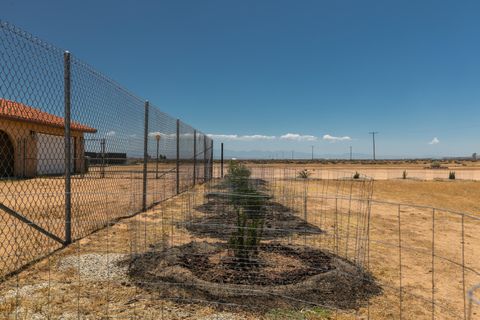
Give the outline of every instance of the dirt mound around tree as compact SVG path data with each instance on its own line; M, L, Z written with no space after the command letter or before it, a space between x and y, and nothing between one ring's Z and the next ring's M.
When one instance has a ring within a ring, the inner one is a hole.
M149 252L135 257L128 261L129 267L128 275L133 283L151 293L163 298L179 301L197 301L215 305L223 309L248 307L257 311L265 311L273 308L286 307L305 307L315 305L344 309L356 309L365 304L369 298L382 292L371 275L348 261L331 254L316 249L267 243L260 246L258 256L251 266L239 268L232 260L232 256L224 244L201 242L192 242L187 244L160 251Z
M204 213L204 216L194 218L187 220L184 224L187 230L194 235L201 237L217 238L223 240L228 240L232 234L237 230L237 213L234 207L228 204L228 199L217 197L210 197L208 201L204 204L195 208L198 211ZM311 224L300 218L300 214L289 208L277 202L269 200L265 205L264 220L264 225L262 231L262 239L272 239L280 237L286 237L295 234L299 235L310 234L320 234L325 233L319 228Z

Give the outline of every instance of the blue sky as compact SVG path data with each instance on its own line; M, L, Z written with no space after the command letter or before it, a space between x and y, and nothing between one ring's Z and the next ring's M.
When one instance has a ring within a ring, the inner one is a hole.
M422 156L465 155L480 150L480 18L480 1L293 1L276 0L208 1L69 1L65 0L43 1L2 0L0 17L54 44L70 51L140 96L150 100L167 112L206 132L216 135L216 142L224 140L226 149L234 151L265 150L278 155L295 150L296 154L309 153L314 144L316 156L347 153L350 144L359 155L371 153L371 139L367 132L374 130L378 132L378 156Z

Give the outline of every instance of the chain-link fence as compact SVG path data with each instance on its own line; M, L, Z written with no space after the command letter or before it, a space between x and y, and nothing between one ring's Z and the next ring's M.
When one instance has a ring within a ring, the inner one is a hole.
M8 23L0 21L0 279L69 243L105 226L117 219L134 214L186 190L197 183L209 181L212 171L212 140L190 126L162 112L149 102L134 95L74 56L39 39Z

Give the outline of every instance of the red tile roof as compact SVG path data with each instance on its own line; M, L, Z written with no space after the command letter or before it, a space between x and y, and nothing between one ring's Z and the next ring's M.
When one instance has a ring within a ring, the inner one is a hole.
M0 98L0 118L23 121L51 126L60 128L64 128L64 118L54 115L20 103ZM71 120L71 130L92 133L98 132L96 129Z

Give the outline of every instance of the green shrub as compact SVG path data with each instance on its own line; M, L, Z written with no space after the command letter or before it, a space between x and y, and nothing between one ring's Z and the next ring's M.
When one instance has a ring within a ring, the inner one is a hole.
M229 248L233 251L236 266L242 268L250 267L252 265L252 261L258 256L258 248L260 244L261 234L263 227L263 219L249 217L242 208L237 208L237 229L233 235L229 238Z
M311 175L312 173L306 169L304 169L298 173L297 177L301 179L308 179Z
M255 265L254 261L258 255L258 251L263 231L265 208L265 201L267 197L259 192L250 180L251 172L246 166L232 161L230 162L226 180L232 194L229 197L229 202L233 206L237 216L236 226L236 230L231 236L229 240L229 248L233 253L235 260L235 266L241 268L251 267Z
M227 174L226 173L225 179L229 187L231 192L236 193L243 193L249 190L250 186L249 180L251 175L251 171L244 165L240 163L234 161L230 161Z
M450 171L449 174L449 178L450 180L454 180L456 179L456 175L455 171Z
M441 168L441 166L440 162L436 161L435 161L431 163L430 167L433 169L437 169Z

